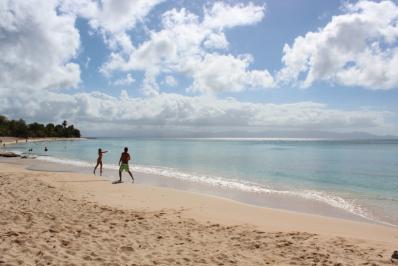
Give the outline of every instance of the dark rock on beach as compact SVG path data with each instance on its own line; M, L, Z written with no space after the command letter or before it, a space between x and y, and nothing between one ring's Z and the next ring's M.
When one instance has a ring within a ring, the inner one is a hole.
M12 152L0 152L0 157L19 157L21 156L17 154Z

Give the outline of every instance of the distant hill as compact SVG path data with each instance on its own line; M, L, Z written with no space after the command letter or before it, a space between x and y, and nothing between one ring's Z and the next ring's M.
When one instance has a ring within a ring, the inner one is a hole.
M212 132L201 130L203 131L173 130L168 129L161 132L154 130L136 130L120 132L102 131L100 135L88 133L89 135L99 137L138 137L161 138L304 138L327 139L336 139L340 140L349 139L398 139L398 136L386 135L381 136L364 132L352 132L346 133L322 131L278 131L274 130L266 131L258 131L254 132L240 130L232 131L222 131Z

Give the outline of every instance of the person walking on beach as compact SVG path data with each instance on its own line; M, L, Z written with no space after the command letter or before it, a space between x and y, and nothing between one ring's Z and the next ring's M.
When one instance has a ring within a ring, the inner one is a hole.
M131 158L128 152L128 148L126 147L125 146L124 151L121 155L119 162L120 167L119 170L119 181L117 182L122 182L122 171L127 171L132 179L133 183L134 182L134 178L130 170L129 169L129 161Z
M96 170L99 165L100 167L100 176L102 176L102 172L103 164L102 160L104 152L105 153L107 153L107 151L102 151L102 150L100 147L98 150L98 154L97 163L95 167L93 173L94 171L94 176L96 171Z

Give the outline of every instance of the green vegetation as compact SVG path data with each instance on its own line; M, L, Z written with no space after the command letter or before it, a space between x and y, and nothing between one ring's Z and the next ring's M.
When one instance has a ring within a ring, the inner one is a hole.
M69 125L65 119L61 124L55 125L51 123L46 125L38 123L34 123L28 124L22 119L16 120L9 120L4 116L0 115L0 136L5 136L26 138L33 137L80 137L80 131L72 125L67 126Z

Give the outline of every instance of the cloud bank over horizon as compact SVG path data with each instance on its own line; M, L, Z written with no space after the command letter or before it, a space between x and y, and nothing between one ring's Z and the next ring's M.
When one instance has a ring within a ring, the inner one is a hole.
M341 6L340 11L316 31L310 31L279 48L281 68L264 68L252 53L238 51L235 47L237 41L229 35L234 30L257 27L266 20L269 10L267 3L237 2L209 2L197 9L186 6L169 6L168 1L120 0L52 0L18 1L4 0L0 4L0 113L15 118L21 117L28 120L49 121L70 120L85 131L94 132L106 129L110 126L123 128L126 132L142 127L151 130L163 130L181 128L231 130L235 128L251 130L314 130L343 132L360 131L382 134L398 134L397 124L390 120L397 114L385 109L368 106L336 107L321 101L308 100L277 102L249 99L248 95L263 94L288 87L310 90L318 84L326 83L332 86L353 87L357 90L392 91L398 88L398 46L398 5L391 1L360 1ZM83 37L83 29L78 27L78 20L87 23L88 35L96 37L107 52L94 72L108 81L102 88L87 89L85 68L93 60L85 54L89 44ZM155 19L150 15L155 12L161 14ZM128 86L136 86L134 92ZM143 34L137 35L138 27ZM84 65L81 58L87 59Z

